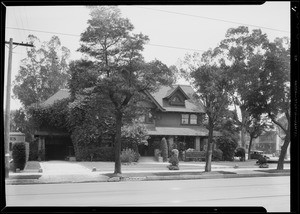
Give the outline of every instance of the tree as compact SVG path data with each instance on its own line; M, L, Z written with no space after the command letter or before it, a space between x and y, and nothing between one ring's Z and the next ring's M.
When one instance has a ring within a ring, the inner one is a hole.
M246 125L246 132L249 133L250 138L249 142L248 153L248 160L252 159L251 158L251 153L252 141L262 135L265 131L270 129L272 126L269 121L268 122L266 117L262 118L261 116L255 117L251 116L249 120L247 120Z
M213 144L213 131L216 124L220 117L222 117L226 111L229 103L228 91L230 90L230 85L227 80L228 76L226 74L226 67L221 60L218 65L214 60L218 53L218 48L208 51L203 54L201 59L202 65L194 70L190 71L190 75L193 80L193 85L196 90L198 97L198 102L202 102L205 109L208 120L208 128L209 132L208 137L208 143L207 147L206 160L205 171L210 173L211 169L212 152Z
M230 75L230 80L235 89L231 92L232 99L232 103L235 107L235 117L236 124L240 126L241 130L241 146L245 148L245 137L247 125L245 124L251 123L250 114L252 113L246 111L247 107L246 100L247 96L256 96L252 93L253 88L257 87L259 73L264 61L263 60L264 47L268 40L266 34L263 34L260 29L256 29L249 33L248 27L242 26L235 28L229 28L225 36L225 39L221 41L219 46L223 56L226 60L226 63L229 67L228 75ZM238 117L236 106L240 109L241 114L241 118Z
M100 101L106 100L107 101L115 121L115 168L114 173L117 174L121 173L121 163L120 159L121 145L121 132L123 124L129 109L136 107L139 101L143 99L145 91L151 92L155 90L162 84L167 85L173 83L172 73L167 66L157 60L145 64L141 53L144 44L150 39L141 33L137 34L132 33L133 27L129 20L121 17L120 10L116 7L90 7L91 11L91 18L88 22L88 28L81 35L81 47L78 49L89 58L98 69L98 77L95 85L90 88L90 94L100 95L104 99L98 101L99 106L104 104Z
M13 92L16 98L18 98L25 108L31 105L31 104L43 102L55 93L60 89L65 87L69 76L67 72L68 66L67 61L69 57L70 53L69 49L61 45L59 38L56 36L52 37L49 42L40 43L37 37L30 35L28 37L29 42L34 44L35 47L27 50L27 58L23 59L21 62L19 73L18 73L14 82Z
M285 135L278 162L277 169L282 171L284 164L284 160L290 140L290 43L288 38L276 38L273 42L269 42L266 46L266 52L264 55L264 65L259 74L259 86L252 92L257 95L249 97L248 102L248 110L254 112L257 114L267 114L274 124L276 124L283 131ZM282 120L282 117L286 119L287 123Z

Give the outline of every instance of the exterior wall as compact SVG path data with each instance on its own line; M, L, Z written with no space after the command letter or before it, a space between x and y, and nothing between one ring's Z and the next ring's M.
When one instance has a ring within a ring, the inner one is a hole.
M155 124L156 126L167 127L178 127L182 124L180 124L181 120L181 115L180 113L166 112L157 112L156 115Z

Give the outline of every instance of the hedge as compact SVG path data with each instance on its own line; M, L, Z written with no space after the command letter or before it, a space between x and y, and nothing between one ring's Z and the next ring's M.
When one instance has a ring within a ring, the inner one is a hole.
M12 148L13 170L15 171L18 167L20 170L24 170L26 163L26 147L25 142L15 142Z

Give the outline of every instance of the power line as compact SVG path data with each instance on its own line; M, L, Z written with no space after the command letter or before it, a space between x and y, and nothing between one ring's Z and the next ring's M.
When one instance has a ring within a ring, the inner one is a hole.
M38 30L29 29L21 28L7 27L5 27L9 29L24 30L35 32L39 32L44 33L53 34L64 35L71 36L80 37L80 35L72 34L68 34L64 33L54 32ZM181 47L169 46L157 44L151 44L150 43L146 44L146 45L162 47L177 49L186 50L194 51L205 52L204 50L196 49L185 48Z
M248 24L237 22L231 21L220 19L208 17L202 16L194 15L183 13L169 11L158 9L148 8L142 7L138 7L136 8L140 8L148 10L158 11L168 13L174 14L187 16L211 20L224 22L236 24L249 26L262 28L265 29L277 31L291 33L288 31L277 29L266 27L254 25Z
M29 29L19 28L9 27L5 27L9 29L24 30L35 32L39 32L43 33L54 34L62 35L73 36L80 37L80 35L73 34L69 34L56 32L45 31ZM205 50L197 49L193 49L180 47L170 46L157 44L153 44L147 43L149 44L144 44L147 45L161 47L176 49L185 50L200 52L206 52ZM267 60L270 61L274 61L272 60ZM286 61L281 61L284 62Z

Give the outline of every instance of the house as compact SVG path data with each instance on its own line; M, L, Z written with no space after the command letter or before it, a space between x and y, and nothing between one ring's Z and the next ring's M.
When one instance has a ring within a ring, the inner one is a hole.
M192 148L200 151L205 149L208 134L208 130L201 124L201 117L205 116L205 110L203 106L197 106L191 102L192 95L195 93L191 86L187 85L174 85L172 86L164 86L159 88L159 90L153 93L146 93L152 102L148 107L148 114L143 116L144 117L140 120L145 123L148 133L150 137L145 145L140 145L139 151L142 156L153 156L155 148L159 148L159 144L164 136L167 140L169 149L173 148L174 144L178 145L180 142L184 144L185 149ZM220 132L214 132L214 135L220 136Z
M190 101L194 92L191 86L185 85L174 85L172 86L162 86L154 93L145 92L149 99L149 101L143 103L147 109L147 114L140 117L140 122L144 123L147 129L149 136L148 140L139 146L139 152L141 156L154 156L154 150L158 148L163 137L165 137L168 143L169 149L173 148L174 144L182 143L186 149L193 148L200 151L205 149L205 145L208 137L208 130L201 124L201 119L205 114L205 110L203 106L196 106ZM39 138L39 150L45 160L58 159L64 159L65 156L70 156L74 155L72 144L70 137L67 133L63 133L55 131L45 130L39 130L35 136ZM61 99L68 98L70 95L68 89L62 89L55 94L43 103L42 105L51 105L56 101ZM220 136L220 132L214 132L214 136Z

